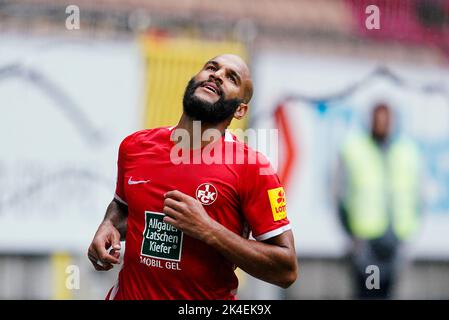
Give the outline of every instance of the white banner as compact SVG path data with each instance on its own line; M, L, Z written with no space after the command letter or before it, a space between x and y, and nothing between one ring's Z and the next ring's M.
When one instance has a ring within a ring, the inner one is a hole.
M124 41L104 42L93 40L74 40L47 38L1 37L0 42L0 105L1 109L0 126L0 252L48 252L58 250L65 250L85 252L113 196L115 185L117 152L120 141L128 134L140 127L139 108L142 87L141 62L137 43Z

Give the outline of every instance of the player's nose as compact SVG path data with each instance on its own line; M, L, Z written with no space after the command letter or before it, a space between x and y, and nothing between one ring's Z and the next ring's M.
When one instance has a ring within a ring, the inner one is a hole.
M211 74L211 78L212 78L217 81L218 81L220 85L223 83L224 72L222 68L219 69L215 71L215 72Z

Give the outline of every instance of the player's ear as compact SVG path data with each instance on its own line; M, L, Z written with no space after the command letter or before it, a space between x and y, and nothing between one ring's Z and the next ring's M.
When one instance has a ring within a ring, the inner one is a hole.
M237 108L235 112L234 113L234 118L238 120L242 119L246 114L248 110L248 106L247 104L242 102Z

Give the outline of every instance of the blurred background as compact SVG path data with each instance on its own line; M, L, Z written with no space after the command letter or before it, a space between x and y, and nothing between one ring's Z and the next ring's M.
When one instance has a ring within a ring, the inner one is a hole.
M117 150L121 140L130 133L143 128L175 124L182 110L181 99L186 84L207 59L226 51L242 55L251 65L255 87L248 120L233 123L233 128L274 128L279 130L278 174L286 186L289 217L292 221L300 267L300 277L291 288L283 290L254 279L240 271L239 299L350 299L356 297L349 253L353 245L339 218L335 193L336 170L341 148L350 132L369 130L371 108L381 102L394 109L396 128L413 141L420 155L419 174L419 216L416 229L400 249L401 261L392 290L391 299L449 299L449 0L248 0L244 1L150 0L55 1L45 0L0 0L0 289L0 299L103 299L116 280L118 267L106 273L95 272L86 255L87 249L113 195L115 184Z

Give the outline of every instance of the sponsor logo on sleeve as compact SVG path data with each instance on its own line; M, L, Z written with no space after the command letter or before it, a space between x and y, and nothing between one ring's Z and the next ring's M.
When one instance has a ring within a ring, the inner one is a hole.
M287 217L286 206L286 202L285 193L283 187L278 187L280 188L270 189L267 191L271 207L274 220L274 221L278 221L283 219Z

